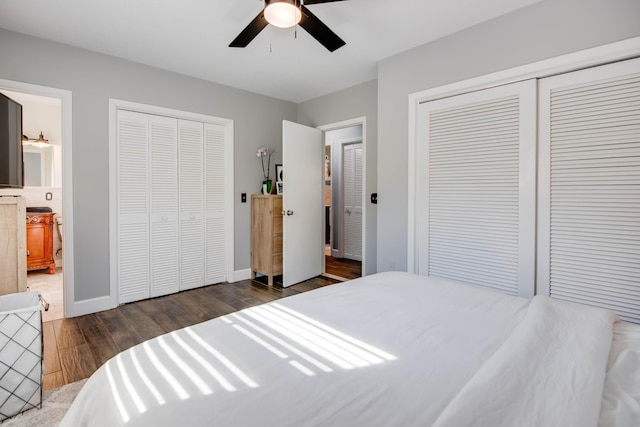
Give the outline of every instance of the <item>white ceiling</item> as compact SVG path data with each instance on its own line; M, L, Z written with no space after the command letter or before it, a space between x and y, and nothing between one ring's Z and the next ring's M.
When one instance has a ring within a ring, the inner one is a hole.
M0 2L0 27L115 56L187 75L294 102L300 102L376 78L378 61L417 46L539 1L529 0L352 0L307 6L310 10L344 40L347 44L331 54L302 29L298 29L296 40L293 29L279 29L268 25L246 49L229 48L228 44L263 9L263 2L258 0L20 0Z

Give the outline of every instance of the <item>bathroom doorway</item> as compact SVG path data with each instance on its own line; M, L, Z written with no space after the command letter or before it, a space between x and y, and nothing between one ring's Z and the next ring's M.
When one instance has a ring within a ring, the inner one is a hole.
M0 189L1 195L19 195L25 198L27 209L27 290L39 292L43 302L42 321L52 321L65 317L65 280L63 272L64 265L65 233L63 185L63 133L62 98L41 93L37 88L33 92L16 82L15 86L4 84L0 85L0 92L22 105L24 172L24 189Z

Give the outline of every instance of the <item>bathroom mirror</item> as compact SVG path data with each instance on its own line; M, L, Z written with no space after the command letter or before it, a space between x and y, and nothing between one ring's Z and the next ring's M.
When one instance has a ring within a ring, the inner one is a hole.
M33 186L54 187L60 184L55 182L54 176L54 158L52 146L41 146L28 144L23 144L24 180L24 186Z

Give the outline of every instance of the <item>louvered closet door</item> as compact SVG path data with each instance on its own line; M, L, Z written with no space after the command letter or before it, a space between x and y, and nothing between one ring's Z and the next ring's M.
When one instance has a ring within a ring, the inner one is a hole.
M205 280L206 284L218 283L226 280L226 243L225 204L225 190L229 184L225 180L225 128L219 125L209 124L204 124L205 176L205 214L206 218L205 233L206 244L205 261Z
M150 250L151 254L150 283L150 296L155 297L172 293L178 292L179 288L178 259L178 178L177 152L177 119L172 118L149 115L150 143L150 226Z
M117 227L118 302L125 303L149 297L149 223L148 200L148 145L149 131L147 117L143 114L125 111L118 111L117 116Z
M539 292L556 298L613 309L625 320L640 323L640 60L633 60L540 80L540 200L538 282Z
M350 144L343 145L343 198L344 196L343 209L344 245L344 257L349 259L362 261L362 173L363 152L362 143Z
M528 81L424 103L419 108L416 155L416 257L419 273L474 284L512 294L527 296L533 294L535 243L535 171L536 163L535 140L535 81Z
M205 273L204 192L204 166L203 158L204 134L203 123L184 120L178 120L179 179L180 243L180 290L190 289L204 285Z

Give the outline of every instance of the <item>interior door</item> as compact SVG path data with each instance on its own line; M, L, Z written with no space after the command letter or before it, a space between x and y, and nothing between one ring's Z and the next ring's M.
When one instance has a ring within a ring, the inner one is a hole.
M321 130L283 120L283 216L283 286L287 287L321 274L324 248L323 220L324 212L324 147Z
M362 261L362 192L363 186L362 178L363 150L362 143L343 145L343 171L342 175L343 183L343 248L344 258L360 261Z

